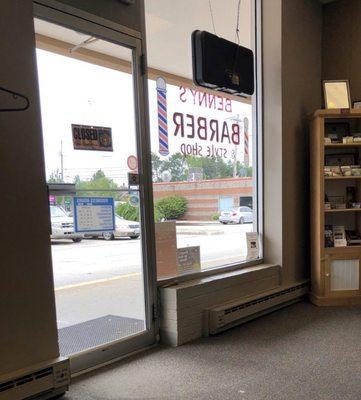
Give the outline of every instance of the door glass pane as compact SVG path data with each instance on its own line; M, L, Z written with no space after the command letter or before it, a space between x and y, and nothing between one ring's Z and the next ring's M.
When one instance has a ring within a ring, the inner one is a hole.
M37 41L37 58L41 104L46 173L49 186L49 203L52 233L51 240L59 338L61 355L70 355L138 334L146 329L145 302L143 271L141 223L139 219L140 201L138 187L128 187L128 171L137 172L137 148L132 67L131 69L132 50L41 21L36 21Z

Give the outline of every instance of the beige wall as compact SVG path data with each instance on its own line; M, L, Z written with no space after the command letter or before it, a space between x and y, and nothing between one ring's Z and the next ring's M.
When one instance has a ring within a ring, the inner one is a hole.
M133 4L127 5L121 2L121 0L58 0L59 2L69 6L74 7L80 10L85 11L121 25L125 26L139 32L145 32L142 14L144 7L143 1L135 0ZM47 3L51 3L52 0L41 0L38 2Z
M282 283L287 284L309 277L309 251L308 146L308 114L320 107L321 101L320 81L321 75L322 8L318 0L294 0L290 1L272 0L263 0L264 92L264 171L265 223L265 254L266 262L280 263L282 267Z
M263 24L263 102L264 133L263 131L264 161L263 181L264 187L264 255L267 262L274 263L282 265L282 246L283 242L282 229L282 159L281 155L282 143L282 0L263 0L262 4Z
M352 101L361 100L361 81L360 77L361 65L361 53L359 49L361 41L361 27L360 23L361 15L361 0L341 0L324 6L323 43L322 64L322 79L349 79L351 96Z
M44 175L43 152L38 94L35 67L34 38L32 15L32 2L21 0L1 0L0 5L0 49L1 61L0 66L1 86L24 94L30 98L30 107L27 111L0 113L0 157L1 163L0 174L1 190L0 203L1 215L0 244L1 248L0 287L0 374L7 372L58 356L58 352L53 285L49 239L48 201ZM0 93L1 99L5 96Z
M290 1L283 1L282 48L282 91L283 113L282 119L283 135L282 167L283 173L283 233L284 237L283 258L283 282L287 283L304 278L309 277L309 149L309 134L308 115L321 107L321 91L320 87L321 75L322 21L322 8L318 0L294 0Z

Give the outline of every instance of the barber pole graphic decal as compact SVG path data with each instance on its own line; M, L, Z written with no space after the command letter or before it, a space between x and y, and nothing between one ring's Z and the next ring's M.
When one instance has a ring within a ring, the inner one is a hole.
M249 167L249 135L248 131L249 127L249 122L247 117L245 117L243 121L244 123L244 162L245 166Z
M159 143L159 154L165 156L169 155L168 131L167 110L166 82L165 79L159 76L156 81L157 99L158 121Z

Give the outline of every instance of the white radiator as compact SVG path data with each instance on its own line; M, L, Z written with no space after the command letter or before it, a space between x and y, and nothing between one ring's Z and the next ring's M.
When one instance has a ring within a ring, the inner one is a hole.
M295 286L283 287L269 292L263 293L250 297L244 297L234 301L215 307L206 310L205 315L205 332L209 334L215 334L260 316L298 301L304 297L309 291L309 283L305 282Z
M55 396L63 394L68 388L70 380L70 375L69 360L64 358L60 358L50 362L39 364L31 368L25 369L9 374L0 377L0 400L27 400L36 399L42 400L49 399Z

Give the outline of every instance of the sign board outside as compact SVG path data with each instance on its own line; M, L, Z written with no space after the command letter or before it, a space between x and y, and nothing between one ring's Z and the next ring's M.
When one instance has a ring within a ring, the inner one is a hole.
M200 246L189 246L191 247L177 248L178 272L180 273L184 273L197 272L201 271L200 252Z
M84 150L107 151L113 151L112 134L111 128L107 127L100 127L92 126L71 124L72 130L73 146L75 150Z
M134 194L130 196L129 201L130 205L134 206L132 207L137 207L139 204L139 196Z
M127 162L128 168L132 171L136 171L138 167L138 161L136 156L132 155L128 157Z
M96 197L74 197L74 222L75 232L98 232L115 231L114 198Z
M138 186L140 183L140 178L139 174L135 173L128 173L128 185L131 186Z

